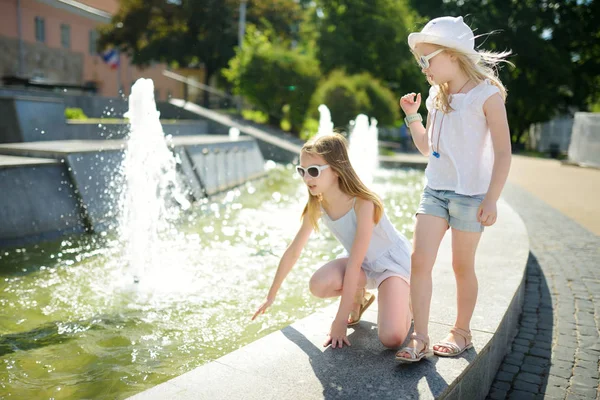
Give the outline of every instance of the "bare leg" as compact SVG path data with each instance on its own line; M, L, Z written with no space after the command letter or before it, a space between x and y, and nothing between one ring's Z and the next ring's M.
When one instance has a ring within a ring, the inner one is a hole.
M470 323L475 307L478 291L478 283L475 271L475 255L478 244L482 234L478 232L469 232L452 229L452 263L457 285L457 316L455 326L466 331L470 331ZM443 340L451 343L455 343L462 348L467 344L463 336L450 334ZM434 346L434 350L445 352L451 351L447 347L441 346Z
M378 326L379 338L383 345L389 348L398 348L405 340L411 325L411 316L408 304L410 293L410 287L406 281L401 278L393 276L386 279L381 283L378 289Z
M345 274L348 258L340 258L327 263L320 268L314 273L309 282L309 287L312 294L317 297L322 298L338 297L342 295L343 281ZM357 291L363 292L365 286L367 281L366 275L361 268ZM360 309L360 303L354 305Z
M411 301L413 313L414 325L414 332L426 336L428 335L428 324L432 291L432 271L437 255L440 243L448 227L448 223L445 219L430 215L418 214L413 239L413 250L411 260ZM408 346L422 350L423 346L418 344L416 340L411 340ZM406 357L410 357L410 354L405 352L399 352L397 356Z

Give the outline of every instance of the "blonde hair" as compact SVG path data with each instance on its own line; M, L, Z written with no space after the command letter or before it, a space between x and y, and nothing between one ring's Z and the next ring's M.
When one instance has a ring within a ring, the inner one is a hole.
M357 197L374 202L375 207L374 214L374 223L377 224L380 220L383 214L383 204L376 194L369 190L360 179L351 165L348 155L346 139L340 133L335 133L317 137L305 143L300 152L312 155L318 155L324 158L326 162L334 172L338 174L338 180L339 186L342 192L353 197ZM309 196L308 201L302 213L302 218L308 217L315 231L318 231L318 221L321 215L321 208L320 203L322 200L322 195L312 195L308 190Z
M479 60L475 61L471 56L453 48L438 45L434 45L443 49L447 54L455 56L462 71L466 74L469 79L478 84L486 80L488 80L500 90L500 94L505 102L507 95L507 90L498 77L498 65L503 62L513 66L515 65L505 59L512 52L508 51L502 52L478 51L479 56ZM450 105L450 95L447 82L439 85L439 92L433 102L434 108L441 109L445 114L454 111Z

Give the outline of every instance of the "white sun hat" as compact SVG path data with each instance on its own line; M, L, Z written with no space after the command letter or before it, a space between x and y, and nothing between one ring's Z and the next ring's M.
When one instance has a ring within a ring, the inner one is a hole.
M462 17L452 17L447 16L434 19L428 22L420 32L409 33L408 40L409 47L414 51L416 44L421 43L428 43L448 47L457 50L470 56L476 61L479 59L480 55L475 49L475 40L473 32L469 26L465 24Z

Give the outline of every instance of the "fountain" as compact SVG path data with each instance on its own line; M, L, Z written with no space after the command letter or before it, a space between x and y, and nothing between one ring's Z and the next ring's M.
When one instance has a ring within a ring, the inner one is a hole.
M258 321L251 322L249 318L267 291L281 255L297 230L299 214L306 201L306 190L298 176L292 174L293 166L270 163L268 175L264 179L248 182L224 193L190 204L176 176L177 159L168 148L169 138L164 136L153 99L152 81L139 79L133 87L128 115L131 129L120 180L114 182L123 186L120 205L119 227L116 231L62 238L58 241L34 244L0 252L0 307L2 311L0 345L3 366L0 370L0 389L12 398L125 398L202 365L310 314L332 302L314 298L307 289L307 283L316 266L336 257L343 249L328 232L320 232L310 241L271 310ZM413 225L412 212L417 207L423 175L420 171L380 171L377 176L386 175L378 189L392 223L409 236ZM323 105L321 134L332 131L332 124ZM140 282L132 285L132 276L136 276Z
M373 117L369 125L369 118L361 113L351 125L351 130L349 138L349 158L355 170L365 185L369 186L372 184L374 174L378 167L378 137L377 120Z
M129 268L137 282L145 269L153 269L157 266L160 235L172 229L172 223L178 217L180 209L188 209L190 204L182 190L182 186L178 179L176 169L177 160L169 148L159 119L160 113L156 110L153 80L141 78L133 86L129 101L129 111L124 115L130 121L130 133L127 139L127 147L121 170L122 176L116 179L123 184L120 201L119 235L125 244L125 251Z

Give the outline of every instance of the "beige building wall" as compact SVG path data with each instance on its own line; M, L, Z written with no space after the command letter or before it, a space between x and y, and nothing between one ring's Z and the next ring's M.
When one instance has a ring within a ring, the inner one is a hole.
M90 37L98 26L110 22L110 15L118 10L118 0L87 0L66 2L61 0L20 0L21 18L21 34L23 50L23 77L42 77L52 82L82 85L91 81L96 83L99 95L112 97L117 96L121 87L125 95L129 95L132 82L141 77L153 79L158 99L165 100L168 95L183 98L183 87L181 83L163 76L161 72L167 68L164 64L157 64L144 70L131 65L129 57L122 54L120 59L121 63L119 69L111 69L94 50L90 45ZM0 0L0 72L1 76L17 75L19 71L19 50L17 15L17 0ZM35 39L35 21L37 16L43 18L45 27L45 41L41 43ZM69 26L70 36L68 49L61 42L61 25Z

